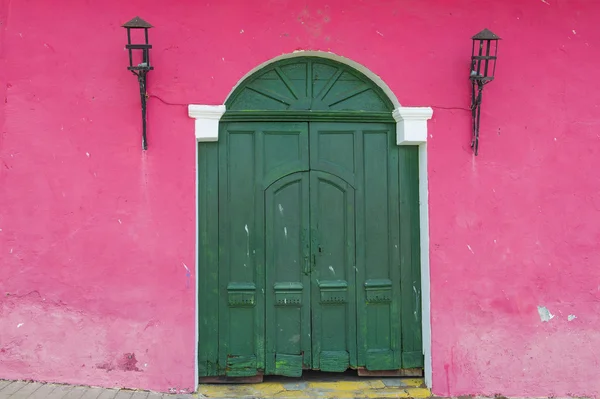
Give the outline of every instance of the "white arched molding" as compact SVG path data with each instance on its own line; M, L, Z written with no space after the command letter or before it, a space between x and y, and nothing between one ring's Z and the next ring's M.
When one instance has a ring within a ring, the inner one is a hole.
M226 109L226 105L200 105L190 104L188 107L188 116L195 119L195 136L197 142L213 142L218 141L219 122Z

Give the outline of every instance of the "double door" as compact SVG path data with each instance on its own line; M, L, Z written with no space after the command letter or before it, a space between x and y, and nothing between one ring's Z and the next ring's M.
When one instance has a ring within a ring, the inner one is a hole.
M327 172L311 170L291 174L275 182L265 191L266 319L265 347L266 351L266 374L300 376L303 369L316 369L324 371L344 371L349 367L357 365L356 324L356 276L355 189L346 181Z
M416 154L395 146L394 125L381 123L249 122L222 124L218 148L200 147L199 156L218 158L217 189L218 202L200 230L200 266L201 298L215 303L200 304L200 376L250 377L258 374L299 376L307 369L336 372L356 367L376 371L422 367L418 262L418 215L415 202L417 181L409 176L416 171ZM210 256L210 224L218 224L217 257Z

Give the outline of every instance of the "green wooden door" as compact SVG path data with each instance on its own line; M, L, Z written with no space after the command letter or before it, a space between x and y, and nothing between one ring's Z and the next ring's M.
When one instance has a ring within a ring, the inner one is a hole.
M297 334L306 334L306 327L300 331L302 325L309 326L309 322L292 307L278 307L275 313L275 303L282 292L295 290L302 296L309 292L297 289L303 284L309 286L301 276L302 248L294 252L293 239L299 245L308 215L302 208L302 196L308 194L304 178L296 173L308 170L308 123L230 123L222 127L223 134L219 144L218 208L211 211L218 213L218 268L208 269L208 279L212 277L211 272L219 274L217 298L206 296L206 300L218 299L218 373L233 377L246 377L256 375L260 369L275 374L274 353L280 348L283 355L299 355L297 348L303 349L300 340L293 345L290 339ZM286 219L275 218L273 214L279 206L288 208ZM275 229L288 228L288 242L275 235ZM288 333L295 322L296 328L285 344L278 333ZM284 323L285 328L273 329L274 323ZM301 310L306 314L309 304L309 300ZM207 323L206 330L215 328Z
M310 171L310 180L311 249L312 257L311 281L312 295L311 311L312 315L312 329L313 369L332 372L341 372L350 367L356 367L356 346L355 259L355 222L354 189L344 180L334 175L320 171Z
M395 143L395 125L391 116L393 106L382 91L358 71L328 60L309 57L278 62L248 78L230 97L220 127L219 142L198 144L199 286L199 376L251 377L259 374L300 376L305 369L339 372L353 367L376 371L423 367L420 299L417 147L398 147Z
M265 191L266 243L266 282L265 286L266 316L266 374L300 376L303 369L317 369L325 371L343 371L352 366L356 366L356 337L354 248L355 244L354 223L354 190L344 181L332 175L317 171L293 173L275 182Z
M311 178L311 225L316 245L316 278L321 287L331 285L332 297L340 302L336 307L330 307L322 300L328 293L313 294L313 348L314 368L326 371L342 371L349 367L363 367L370 371L393 370L410 367L402 363L401 286L399 172L399 150L394 141L394 125L381 123L310 123L310 167L315 176ZM319 346L320 340L332 343L333 348ZM332 362L319 362L319 350L323 352L320 360L333 358ZM342 346L348 353L344 364ZM412 324L421 322L417 317ZM323 328L319 320L325 320Z
M303 368L311 368L311 331L310 312L311 308L310 291L311 287L310 280L311 267L310 260L309 187L309 172L297 172L281 178L271 185L265 192L266 240L266 292L266 374L293 376L301 376Z

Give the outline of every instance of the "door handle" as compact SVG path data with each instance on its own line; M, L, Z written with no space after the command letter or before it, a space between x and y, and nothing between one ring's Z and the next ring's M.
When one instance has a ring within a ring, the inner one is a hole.
M310 261L310 257L307 255L305 255L304 258L304 268L303 273L308 276L310 273L311 268Z
M303 273L308 276L309 275L311 270L310 257L310 243L308 239L308 229L302 229L301 233L301 237L302 245L304 256L304 262Z

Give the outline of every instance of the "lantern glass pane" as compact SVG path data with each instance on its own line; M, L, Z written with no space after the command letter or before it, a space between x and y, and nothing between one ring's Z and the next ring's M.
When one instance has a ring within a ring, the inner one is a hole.
M491 61L487 58L484 61L484 65L482 69L482 74L485 78L489 76L488 74L490 70L489 68L490 62ZM483 43L484 49L484 55L487 57L491 56L490 55L491 45L491 41L488 40Z
M132 55L133 59L132 66L138 66L142 63L144 62L143 55L143 50L139 49L134 49L130 51L132 51Z
M476 43L476 53L475 55L480 57L485 55L484 50L485 43L484 40L477 40ZM477 75L482 77L483 73L484 65L481 59L477 59L476 66Z
M472 76L476 76L485 81L493 79L495 72L496 57L497 55L498 40L477 39L473 41L472 58L473 56L472 65L472 70L473 68Z
M491 75L489 76L494 77L495 75L496 64L497 58L497 54L498 50L499 40L493 40L492 42L492 46L490 56L491 54L494 58L492 62Z
M144 33L145 29L130 29L131 33L131 44L146 44L145 35Z

